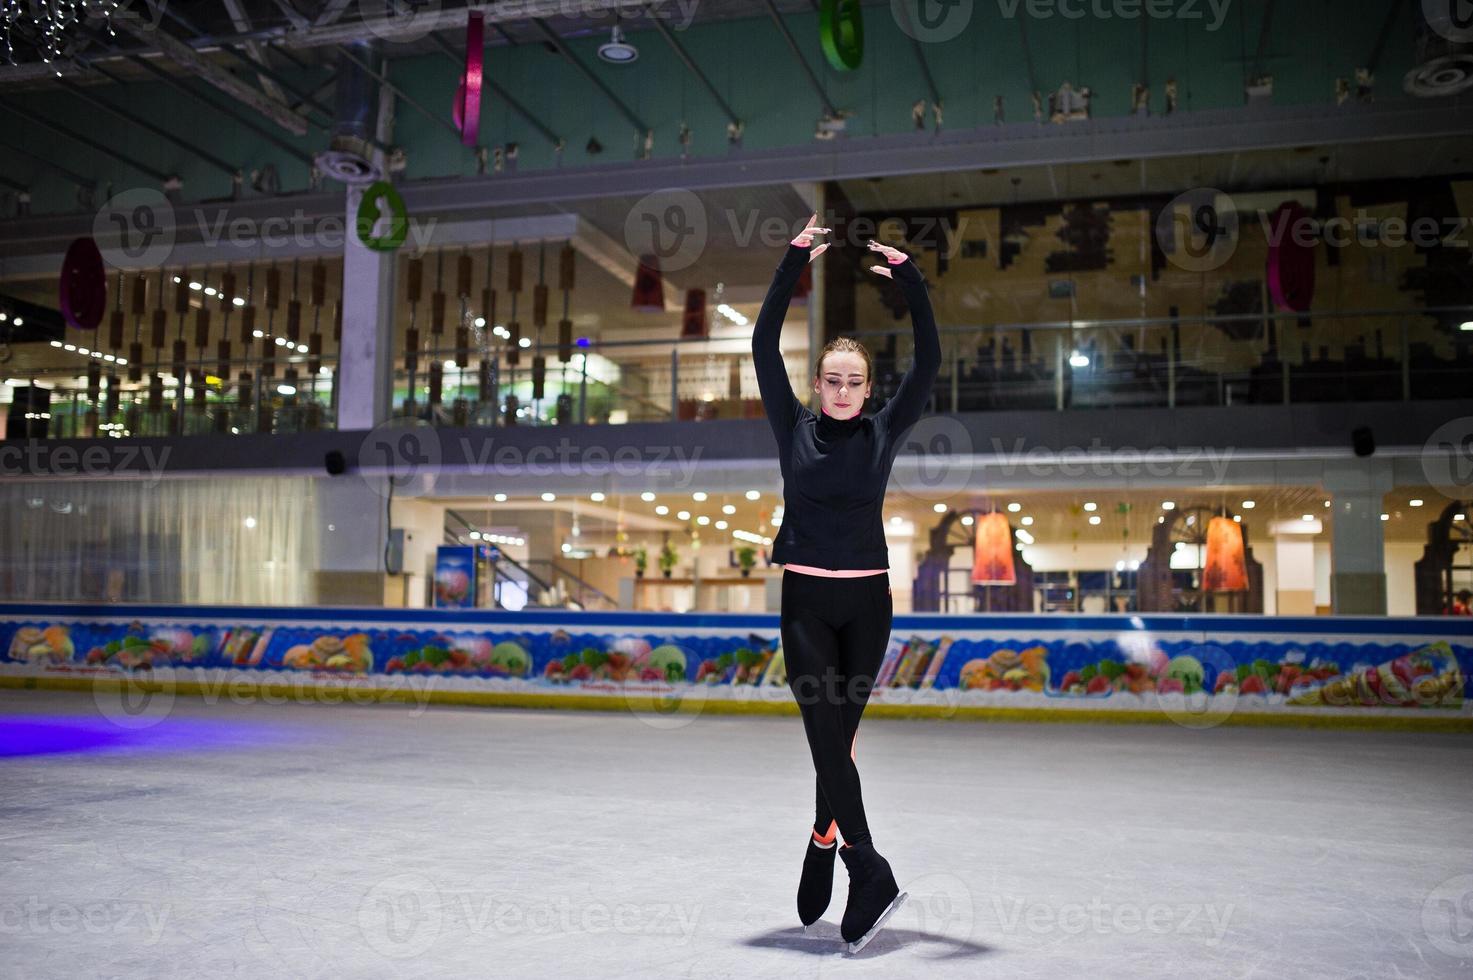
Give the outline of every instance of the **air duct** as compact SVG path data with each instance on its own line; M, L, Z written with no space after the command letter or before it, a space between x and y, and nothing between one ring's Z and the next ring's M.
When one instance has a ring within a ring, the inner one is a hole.
M374 80L364 66L377 64L377 40L363 40L345 44L339 58L335 105L335 120L328 149L318 153L314 159L318 169L328 176L351 185L370 183L383 178L383 170L375 161L372 138L376 121L377 92Z

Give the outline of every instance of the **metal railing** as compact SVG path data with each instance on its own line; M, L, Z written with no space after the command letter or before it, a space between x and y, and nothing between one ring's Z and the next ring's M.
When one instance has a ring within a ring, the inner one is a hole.
M937 412L1020 410L1064 411L1109 408L1249 405L1365 401L1403 401L1465 397L1466 379L1473 368L1473 305L1448 307L1015 323L942 327L943 360L930 407ZM514 365L504 347L479 353L457 368L453 348L421 351L419 370L394 372L390 413L447 426L555 425L763 418L747 341L741 337L580 343L563 362L552 345L520 349ZM263 379L259 357L237 365L237 380L207 382L203 396L180 385L150 385L153 372L172 376L173 362L144 365L142 382L122 382L116 399L110 399L105 377L94 399L85 376L73 370L29 375L15 391L16 400L26 393L25 380L51 387L49 406L39 406L26 431L54 438L116 434L152 435L299 431L335 427L335 358L320 358L326 370L308 379L304 356L276 357L274 375ZM899 328L858 334L874 356L873 409L890 397L909 363L909 322ZM789 362L789 379L800 398L807 400L806 363ZM28 420L22 403L11 408L11 434ZM216 361L187 361L188 376L212 370ZM249 385L239 383L239 367L251 372ZM540 384L533 362L544 355ZM294 382L285 374L288 366L300 372Z
M308 357L295 355L266 361L260 358L232 360L232 378L215 376L219 361L213 358L193 358L180 364L170 361L142 364L140 381L129 380L128 365L96 365L102 369L94 385L83 366L81 375L75 369L34 372L10 379L11 401L7 409L6 438L87 438L115 436L221 435L261 432L293 432L335 428L336 413L335 380L336 358L319 357L323 370L313 376L306 373ZM272 364L272 374L263 377L262 364ZM186 382L175 376L176 368L184 367ZM191 383L196 376L204 378L203 386Z
M1088 409L1464 398L1464 380L1473 368L1473 306L1399 310L1368 310L1002 324L942 327L943 362L933 393L932 410L946 412L1017 410L1071 411ZM438 392L425 382L426 372L398 372L392 402L395 414L455 426L552 425L611 422L678 421L763 417L747 350L731 351L732 339L589 343L574 349L572 360L562 363L548 347L540 393L533 374L533 348L520 350L517 365L507 364L504 351L492 351L474 367L443 366ZM910 326L859 334L876 362L872 407L889 399L909 363ZM1434 345L1424 338L1436 329L1412 323L1420 317L1468 324ZM800 398L807 398L806 365L789 365L789 378ZM590 353L603 359L605 378L589 371ZM454 356L450 349L425 352L426 359Z

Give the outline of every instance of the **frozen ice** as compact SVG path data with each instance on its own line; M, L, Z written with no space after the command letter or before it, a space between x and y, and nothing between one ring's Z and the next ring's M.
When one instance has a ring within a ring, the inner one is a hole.
M865 719L856 746L871 831L910 899L861 954L847 955L838 935L847 879L839 861L831 908L808 935L798 923L794 897L812 813L813 772L798 717L710 715L654 719L627 712L532 711L407 704L320 704L178 697L165 711L128 718L83 692L1 691L0 720L0 972L9 977L537 977L814 978L821 977L1198 978L1465 977L1473 975L1473 743L1466 735L1169 725L1013 724Z

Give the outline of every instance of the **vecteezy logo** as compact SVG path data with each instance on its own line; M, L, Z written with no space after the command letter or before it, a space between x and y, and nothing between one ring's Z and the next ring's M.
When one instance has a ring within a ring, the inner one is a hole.
M412 419L394 419L377 426L364 437L358 451L358 468L366 483L383 496L415 497L433 490L441 461L441 443L436 429ZM385 485L373 477L380 475L388 478Z
M1473 955L1473 875L1464 874L1445 880L1429 893L1423 905L1421 917L1425 935L1438 950L1451 957L1465 959Z
M380 881L370 889L359 906L357 919L360 930L371 948L385 957L400 959L421 955L429 950L441 931L443 915L438 890L432 880L419 873L405 873Z
M626 708L636 717L651 727L662 730L682 729L692 723L703 711L709 696L709 686L705 683L691 683L682 676L670 681L668 671L666 680L647 684L632 685L627 682L621 689ZM676 648L688 663L692 656L691 652L682 648Z
M1467 43L1473 40L1473 0L1422 0L1423 13L1429 27L1439 35L1455 43Z
M1216 679L1226 673L1235 673L1238 662L1224 649L1211 643L1193 646L1167 661L1160 673L1154 693L1157 708L1170 719L1183 727L1198 730L1219 726L1230 718L1238 704L1237 688L1219 685ZM1207 688L1208 682L1220 689L1217 694Z
M103 257L113 267L119 269L134 269L161 266L167 262L175 243L175 215L171 204L160 191L144 188L134 188L115 195L106 202L94 217L93 236Z
M946 499L968 487L972 470L973 448L969 432L959 420L945 416L926 416L919 420L902 436L892 474L896 486L903 492L917 499L935 502Z
M1434 432L1425 444L1421 455L1423 471L1429 482L1446 496L1462 499L1473 489L1473 416L1464 416L1445 423Z
M167 718L176 700L173 688L154 678L151 671L142 676L129 672L116 680L109 677L96 677L91 685L94 703L101 715L120 728L132 731L138 731L153 727Z
M1236 209L1222 207L1219 203L1231 200L1220 191L1210 188L1194 188L1173 199L1158 216L1155 231L1158 245L1172 264L1188 272L1206 272L1220 268L1230 260L1237 249L1239 238L1239 224Z
M660 271L669 272L689 267L700 258L708 239L708 223L704 205L699 197L691 191L677 188L655 191L641 198L628 212L624 225L624 242L632 255L653 255L658 259Z
M902 32L919 41L930 43L941 43L951 40L960 35L970 22L974 6L972 0L891 0L892 15Z

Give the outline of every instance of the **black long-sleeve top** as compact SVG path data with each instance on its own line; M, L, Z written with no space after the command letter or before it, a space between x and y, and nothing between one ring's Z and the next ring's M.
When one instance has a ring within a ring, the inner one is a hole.
M924 276L912 260L888 268L901 286L910 309L914 334L914 360L893 397L874 415L839 420L822 411L817 416L794 396L779 349L779 338L793 289L809 259L810 249L790 244L778 267L753 329L753 356L761 397L777 442L784 485L784 518L774 538L772 561L778 564L803 564L830 570L889 568L888 548L883 533L883 504L894 457L904 434L921 416L941 364L941 346Z

